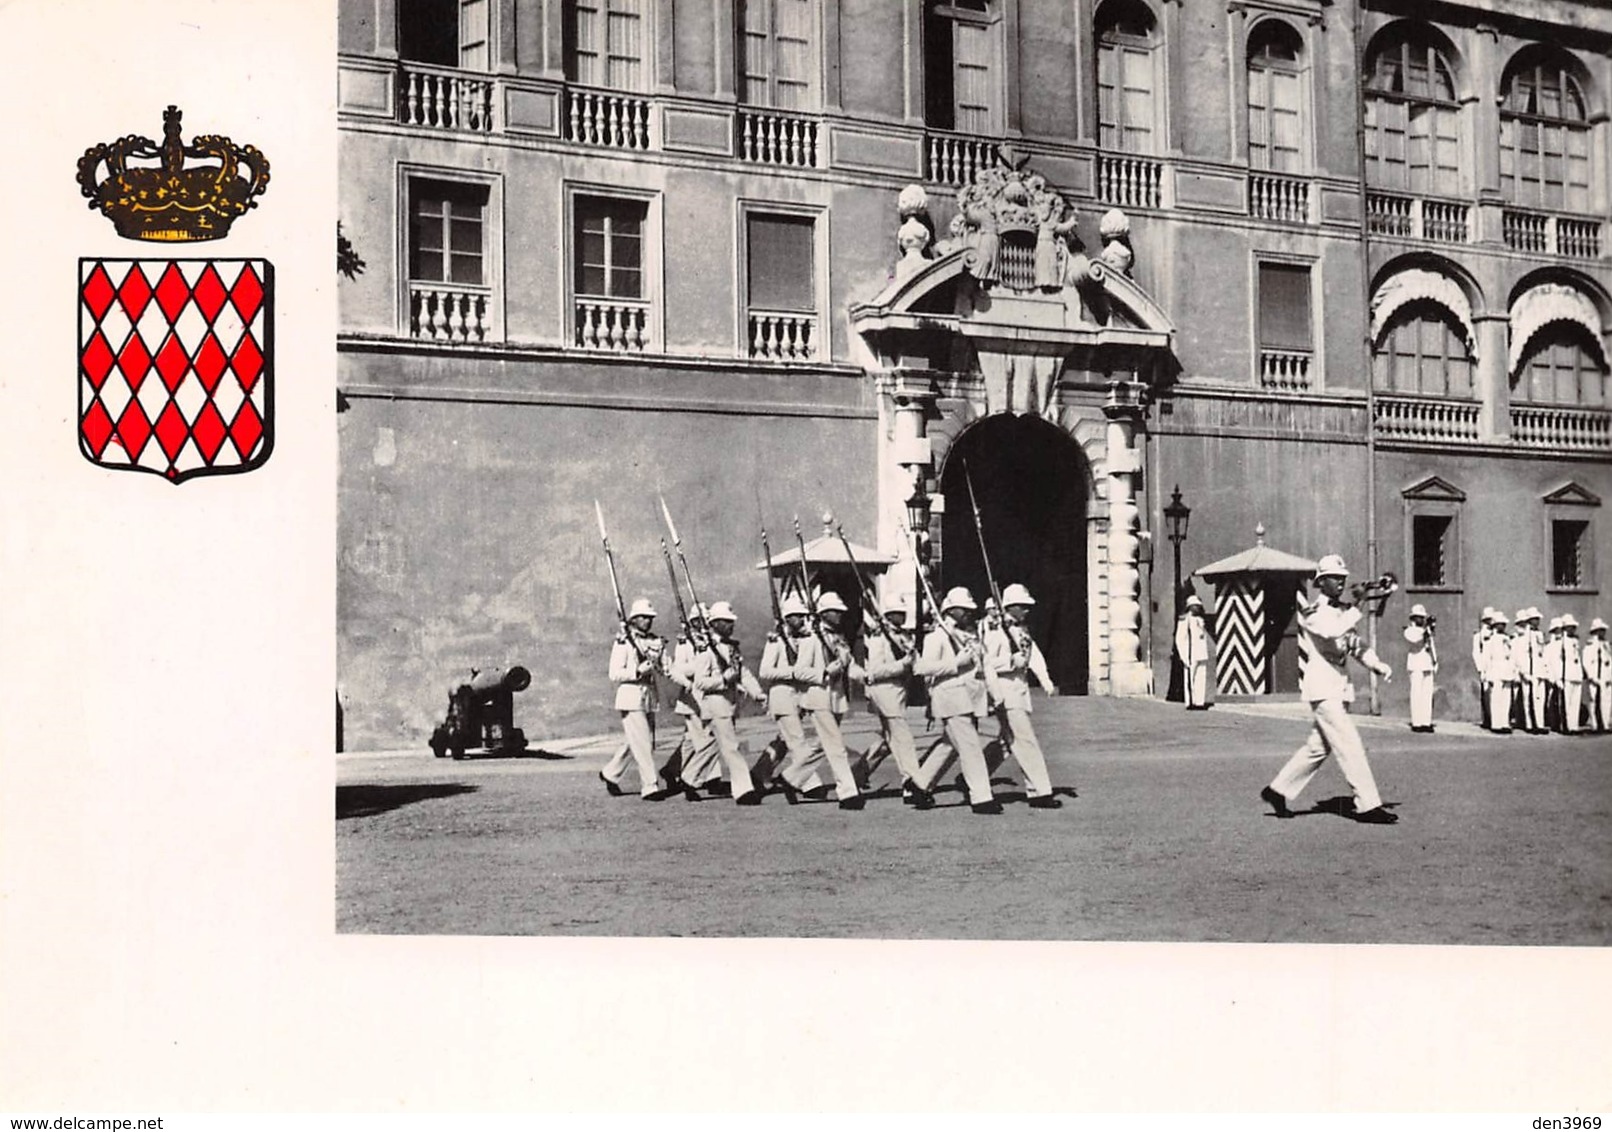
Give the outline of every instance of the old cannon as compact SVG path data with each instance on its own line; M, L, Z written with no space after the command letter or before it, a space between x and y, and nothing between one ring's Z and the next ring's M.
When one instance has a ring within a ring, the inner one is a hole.
M435 756L461 759L471 755L513 755L525 750L527 743L523 731L513 725L513 694L528 688L531 680L529 671L520 665L506 669L471 670L470 679L450 688L446 719L435 728L429 746Z

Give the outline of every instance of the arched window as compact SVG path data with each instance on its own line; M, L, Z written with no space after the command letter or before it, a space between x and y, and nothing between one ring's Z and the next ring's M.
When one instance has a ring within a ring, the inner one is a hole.
M1367 181L1375 188L1450 196L1462 193L1460 108L1456 101L1454 72L1445 51L1428 30L1403 24L1388 29L1373 46L1366 67L1365 140Z
M741 41L738 59L740 70L739 99L748 105L797 110L815 109L817 102L815 76L818 69L815 0L738 0L739 16L736 22Z
M645 90L644 42L645 38L644 15L645 0L564 0L562 33L566 78L570 81L587 85L632 91Z
M992 0L926 0L924 27L926 123L934 127L981 135L998 135L1002 129L1001 15Z
M1604 407L1612 404L1608 396L1608 375L1600 360L1600 351L1587 328L1575 322L1563 320L1549 323L1539 330L1530 341L1522 364L1513 378L1512 395L1515 400L1526 403Z
M1590 129L1583 90L1559 53L1542 50L1524 53L1508 68L1503 79L1500 127L1502 190L1511 202L1529 206L1585 212L1590 210Z
M1302 39L1292 26L1280 20L1266 20L1257 25L1248 42L1248 160L1251 168L1281 172L1301 172L1307 167L1308 124L1302 77L1304 56Z
M1096 13L1098 142L1101 148L1109 151L1150 154L1158 151L1160 130L1158 119L1159 62L1159 38L1153 14L1140 0L1107 0Z
M1386 392L1471 399L1473 393L1474 363L1463 340L1457 321L1448 309L1435 301L1423 299L1407 303L1396 312L1379 338L1373 353L1373 377L1375 389Z

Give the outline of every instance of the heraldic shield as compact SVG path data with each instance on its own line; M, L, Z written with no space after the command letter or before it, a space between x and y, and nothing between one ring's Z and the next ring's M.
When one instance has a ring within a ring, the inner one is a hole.
M273 438L272 265L263 259L196 259L188 260L83 258L79 262L79 446L89 461L107 468L153 472L176 484L192 477L247 472L263 465L271 454Z

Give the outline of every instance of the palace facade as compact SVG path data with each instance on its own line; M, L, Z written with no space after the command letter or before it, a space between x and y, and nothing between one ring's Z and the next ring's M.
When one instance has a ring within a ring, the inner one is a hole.
M1092 694L1165 694L1177 577L1260 544L1305 559L1341 552L1359 579L1393 571L1403 584L1383 618L1379 650L1400 669L1404 612L1414 600L1437 616L1443 648L1440 715L1476 717L1469 636L1484 606L1612 617L1612 553L1602 501L1612 499L1612 261L1608 258L1612 9L1606 2L1418 3L1282 0L341 0L339 91L342 230L364 265L340 282L339 674L350 747L423 744L466 668L523 663L535 676L516 713L533 736L608 728L604 662L616 619L594 516L599 501L628 593L651 595L672 629L658 496L674 514L703 598L732 600L754 652L770 618L757 528L767 525L775 551L818 535L830 510L852 538L900 558L884 585L913 591L911 525L941 584L984 587L968 491L974 489L999 582L1025 582L1038 597L1036 630L1063 689ZM1221 683L1230 693L1279 694L1292 690L1291 583L1257 573L1195 582L1219 617ZM1191 517L1175 542L1166 513L1176 488ZM1384 688L1384 710L1403 711L1403 681Z

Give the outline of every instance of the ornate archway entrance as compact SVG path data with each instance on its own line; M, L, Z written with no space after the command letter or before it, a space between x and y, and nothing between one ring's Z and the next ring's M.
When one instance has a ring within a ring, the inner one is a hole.
M979 596L989 593L979 538L975 529L967 482L971 480L978 500L986 550L998 585L1024 584L1037 601L1029 621L1055 683L1066 693L1084 694L1088 688L1089 662L1088 619L1087 502L1091 493L1089 471L1079 445L1064 431L1038 417L997 414L972 424L953 442L940 474L940 489L950 504L942 517L937 559L943 587L963 585Z
M981 170L933 220L925 190L911 185L900 194L902 255L890 284L872 301L850 305L849 323L870 356L865 368L877 387L880 418L878 450L880 548L902 558L887 577L898 593L916 601L918 559L935 558L940 580L986 592L961 468L966 459L974 475L998 581L1027 583L1042 605L1036 629L1062 689L1135 696L1152 692L1151 669L1142 653L1141 551L1144 541L1137 505L1149 394L1175 367L1172 324L1129 274L1133 258L1127 218L1113 209L1100 218L1101 255L1087 257L1070 203L1020 162ZM946 224L947 237L935 242L936 218Z

